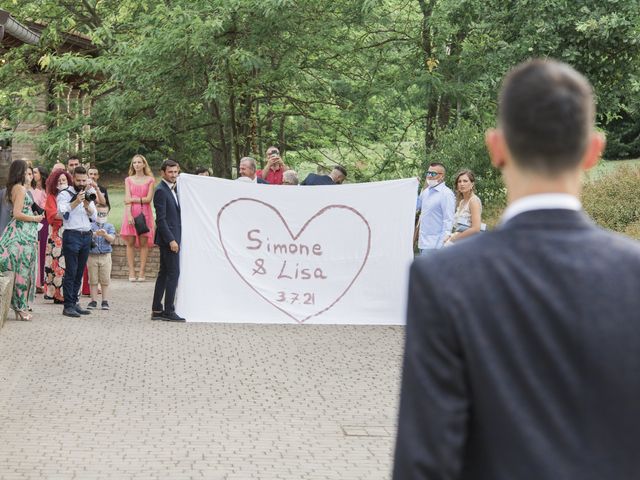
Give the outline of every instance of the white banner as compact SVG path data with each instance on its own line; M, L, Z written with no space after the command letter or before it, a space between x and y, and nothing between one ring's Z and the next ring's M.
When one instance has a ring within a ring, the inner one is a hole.
M413 257L412 244L418 181L413 179L335 186L269 186L194 175L180 174L178 186L182 219L181 270L175 310L190 322L348 324L404 324L408 267Z

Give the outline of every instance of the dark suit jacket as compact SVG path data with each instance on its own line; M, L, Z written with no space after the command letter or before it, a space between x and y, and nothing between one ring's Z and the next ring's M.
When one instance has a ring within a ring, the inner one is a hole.
M474 237L415 261L411 269L405 355L394 471L396 480L426 479L499 480L595 480L640 478L640 244L594 226L584 213L565 210L544 210L519 214L495 231Z
M165 182L161 181L156 187L153 200L156 213L156 223L155 244L163 246L168 246L170 242L174 240L179 244L181 243L181 230L180 207L176 202L172 192Z
M311 185L309 186L318 185L334 185L335 183L329 175L318 175L311 172L303 181L300 185Z

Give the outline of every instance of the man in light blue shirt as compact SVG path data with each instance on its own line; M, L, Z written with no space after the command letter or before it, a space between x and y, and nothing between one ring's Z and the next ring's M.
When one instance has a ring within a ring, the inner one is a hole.
M456 201L454 193L445 184L445 167L440 163L431 163L427 172L427 180L428 188L424 189L418 198L417 208L420 212L418 247L422 255L443 247L444 241L451 232L454 219Z
M64 231L63 236L62 251L65 258L66 266L63 281L64 308L63 315L73 317L89 314L89 310L82 309L78 303L78 296L84 271L88 258L91 246L92 234L91 223L96 221L96 208L93 201L87 197L95 196L95 191L86 188L88 183L88 176L85 167L77 166L73 174L73 185L59 193L57 197L57 204L58 212L63 220Z

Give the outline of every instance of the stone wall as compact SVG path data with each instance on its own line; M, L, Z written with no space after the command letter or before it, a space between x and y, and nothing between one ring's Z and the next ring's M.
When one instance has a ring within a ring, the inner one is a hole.
M36 146L37 137L47 129L45 115L47 111L49 102L48 91L48 80L46 76L42 75L34 75L33 77L39 85L39 91L34 100L34 113L21 121L18 125L15 132L16 136L12 143L12 160L18 160L19 159L29 161L37 165L39 157Z
M126 246L123 240L118 236L113 246L112 261L112 278L117 279L128 279L128 268L126 256ZM149 251L145 275L147 281L155 280L159 267L159 252L158 247L151 247ZM139 249L136 249L135 265L137 270L139 264ZM136 270L136 276L139 274Z
M0 328L2 327L7 317L10 306L13 289L14 279L14 272L6 271L8 272L0 273Z

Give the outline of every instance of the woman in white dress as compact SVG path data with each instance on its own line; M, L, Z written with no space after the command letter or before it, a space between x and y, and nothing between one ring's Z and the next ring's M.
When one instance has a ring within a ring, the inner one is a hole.
M480 232L482 227L481 217L482 213L482 204L480 198L474 193L475 183L475 176L471 170L461 170L455 177L454 183L457 199L457 206L454 218L454 225L452 233L445 242L445 246L449 246L463 238L465 238Z

